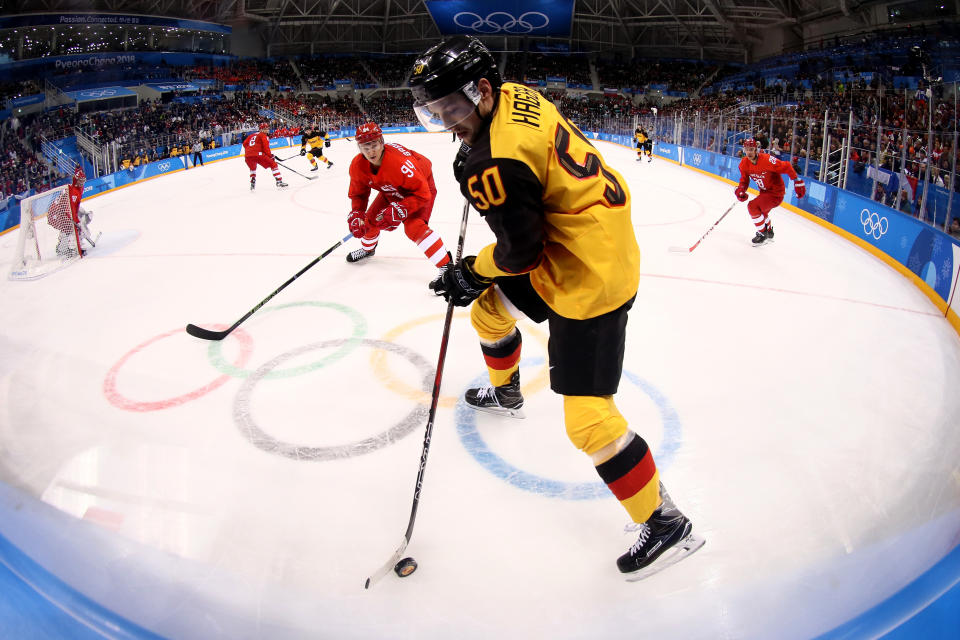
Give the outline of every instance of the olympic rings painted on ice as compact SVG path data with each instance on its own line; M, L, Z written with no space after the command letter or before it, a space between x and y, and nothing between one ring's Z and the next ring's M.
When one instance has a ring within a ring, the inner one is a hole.
M466 11L461 11L454 15L453 20L456 26L482 34L506 33L517 34L527 34L537 30L546 28L550 21L546 14L536 11L528 11L516 17L506 11L493 11L484 18L477 13Z
M262 314L290 307L309 306L334 309L348 316L354 324L353 334L340 349L315 362L285 370L271 371L267 378L274 379L292 377L310 372L332 363L342 358L355 348L367 331L366 321L360 313L349 307L335 303L311 301L303 301L280 305L262 310ZM239 378L245 378L251 375L252 371L227 363L223 357L221 343L214 340L208 348L208 357L215 368L227 375Z
M124 397L117 388L117 376L120 370L129 359L147 347L167 337L183 333L183 329L179 328L159 335L139 345L126 354L108 371L103 384L103 392L108 402L121 409L130 411L145 412L165 409L177 406L200 397L218 388L231 379L230 375L223 375L204 386L188 393L163 400L151 401L137 401ZM240 341L241 350L235 366L240 367L244 366L250 358L252 351L252 339L243 329L239 328L230 334ZM226 325L215 325L217 329L227 329Z
M375 351L371 356L370 364L374 371L375 377L386 387L402 396L414 399L421 404L429 405L431 400L432 382L424 391L414 389L392 375L387 367L386 360L382 351ZM383 340L391 342L400 335L415 327L444 317L444 314L435 314L410 321L396 327L383 336ZM529 395L546 387L548 379L548 370L545 366L540 373L521 386L522 391ZM542 344L544 351L548 350L546 336L534 326L524 326L523 331L531 334ZM459 400L459 396L447 396L441 395L438 400L438 407L454 408ZM463 318L469 318L469 312L459 312L454 317Z
M250 402L253 388L275 368L285 361L314 350L346 345L350 339L336 339L310 344L296 348L272 359L247 377L237 394L234 404L233 415L236 426L253 445L264 451L300 461L335 460L362 455L395 443L410 433L416 426L424 424L428 413L427 409L419 404L396 424L382 433L349 444L326 447L301 446L280 441L265 433L254 421L250 411ZM383 351L388 351L405 357L422 372L421 383L425 392L433 386L434 370L430 363L416 352L396 344L380 340L362 339L359 343Z
M463 446L480 465L495 476L520 489L545 496L574 500L588 500L613 496L603 481L570 483L538 476L520 469L503 459L490 449L476 427L476 411L462 401L457 404L455 417L457 432ZM658 469L663 470L669 466L681 443L682 427L677 413L668 400L652 384L625 370L624 376L649 397L658 407L663 425L663 438L659 450L654 452L655 459ZM473 380L473 385L487 384L487 377L485 373ZM540 358L529 361L523 360L522 365L540 364Z

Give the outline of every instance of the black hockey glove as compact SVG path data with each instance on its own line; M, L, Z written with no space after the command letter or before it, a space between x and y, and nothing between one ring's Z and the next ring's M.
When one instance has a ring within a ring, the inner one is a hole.
M460 307L467 306L489 287L493 284L493 280L479 275L472 269L477 256L467 256L456 265L445 270L441 277L441 281L435 290L436 295L442 295L447 302L452 302L456 306Z
M459 182L466 162L467 157L470 151L470 147L465 143L461 143L453 164L453 171L455 179Z
M303 156L307 155L306 154L306 150L305 147L301 147L300 154L298 155Z
M324 146L326 147L330 147L331 145L331 140L327 139L324 142Z

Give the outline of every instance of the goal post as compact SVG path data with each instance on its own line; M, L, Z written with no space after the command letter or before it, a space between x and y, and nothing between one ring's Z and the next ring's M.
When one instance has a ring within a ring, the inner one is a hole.
M73 263L82 257L78 235L70 207L68 184L28 197L20 202L21 214L18 240L9 276L10 280L31 280L46 276Z

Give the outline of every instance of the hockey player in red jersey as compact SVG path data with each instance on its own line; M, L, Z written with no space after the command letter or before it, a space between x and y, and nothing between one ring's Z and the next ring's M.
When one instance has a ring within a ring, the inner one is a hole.
M361 241L361 248L347 255L347 262L356 262L374 255L381 231L390 231L402 224L407 237L417 245L435 266L442 269L450 263L451 258L439 234L431 229L428 225L437 191L432 174L432 164L429 159L396 143L384 144L381 130L376 123L368 122L358 128L355 136L360 152L352 161L349 169L350 181L348 196L351 201L351 211L348 217L349 230ZM368 207L368 201L371 190L380 191Z
M757 230L752 242L755 247L773 241L774 234L768 213L781 203L785 194L785 187L781 174L787 174L792 180L797 199L805 196L805 182L799 178L791 165L767 154L759 151L757 140L748 139L743 142L743 157L739 165L740 175L739 184L735 191L736 196L740 202L748 200L747 189L752 178L761 193L748 204L748 210Z
M50 220L50 224L60 231L57 247L58 255L76 254L76 247L80 247L83 253L88 248L81 245L81 238L86 240L92 248L96 244L90 236L88 225L92 215L81 206L85 182L85 173L81 165L77 165L74 171L72 181L67 190L70 210L70 216L69 220L64 216Z
M271 170L275 179L277 188L284 188L289 185L283 181L276 162L271 151L267 131L270 126L266 123L261 123L259 127L260 131L249 135L243 142L245 160L250 172L250 190L255 189L256 181L256 169L258 165Z

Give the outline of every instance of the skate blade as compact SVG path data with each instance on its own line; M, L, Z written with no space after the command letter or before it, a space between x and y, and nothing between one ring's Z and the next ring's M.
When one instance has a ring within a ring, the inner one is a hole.
M512 417L518 419L525 419L526 415L522 410L522 408L512 409L501 407L478 407L471 405L468 402L467 406L476 411L502 416Z
M671 548L665 552L654 562L650 565L628 575L625 579L629 582L634 582L642 580L651 576L677 563L698 550L705 544L705 539L695 534L691 533Z

